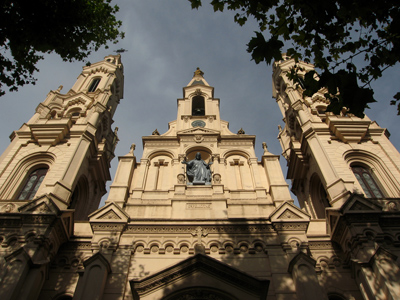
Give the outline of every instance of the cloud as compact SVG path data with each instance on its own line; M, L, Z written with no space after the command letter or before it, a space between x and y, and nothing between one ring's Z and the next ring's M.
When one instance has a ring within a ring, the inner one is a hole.
M126 38L117 45L112 45L109 50L102 49L90 57L91 62L102 60L104 56L119 48L126 48L128 52L121 54L125 72L125 85L124 98L121 102L114 117L115 122L112 126L118 126L120 140L115 156L126 155L132 142L137 145L135 153L139 161L142 153L141 135L150 135L156 127L161 134L168 130L168 122L177 118L176 99L182 97L182 89L191 79L196 67L200 67L205 73L205 78L209 84L215 87L215 97L221 99L221 118L230 122L230 128L234 133L242 127L248 134L257 135L255 148L259 159L262 154L261 142L266 141L271 153L280 154L282 150L276 137L278 133L277 124L283 124L282 116L272 96L272 67L264 64L256 65L246 51L246 46L257 27L252 20L242 28L234 22L232 12L214 13L211 6L206 3L198 10L191 10L189 2L180 0L160 1L137 0L133 1L116 1L120 8L119 16L122 20ZM25 86L17 93L9 93L0 99L2 106L0 113L0 151L4 151L9 143L8 135L31 118L37 105L44 100L50 89L56 89L60 85L64 86L63 92L69 91L83 67L83 62L65 63L54 55L45 55L45 60L40 63L37 86ZM395 129L399 126L400 118L396 116L394 108L387 103L398 87L399 68L390 71L389 75L375 83L377 99L383 99L366 113L382 126L388 126L392 134L391 140L399 149L400 143L400 131ZM113 177L116 169L117 160L113 160L111 173ZM284 167L286 163L282 157L281 162Z

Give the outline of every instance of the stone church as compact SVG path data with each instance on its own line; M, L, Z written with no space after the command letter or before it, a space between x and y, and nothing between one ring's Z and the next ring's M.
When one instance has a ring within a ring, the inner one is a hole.
M60 89L50 92L31 118L11 135L11 143L0 159L0 299L86 300L91 299L116 300L206 300L221 300L400 299L400 154L388 140L388 131L366 117L361 119L343 111L339 116L325 111L328 103L323 91L310 97L303 97L301 87L288 80L286 74L295 62L287 58L273 64L273 94L286 126L279 129L279 138L288 167L287 178L292 180L292 189L301 206L295 206L279 162L280 156L269 152L265 142L263 157L257 158L254 150L255 136L229 130L229 122L220 119L219 102L201 70L197 69L177 101L177 116L164 134L154 130L152 135L143 137L143 156L135 157L135 145L121 157L105 205L98 208L107 181L111 179L109 168L119 136L111 128L114 113L123 97L124 84L123 67L120 55L109 55L102 61L85 67L72 88L64 95ZM305 72L313 69L312 65L302 63Z

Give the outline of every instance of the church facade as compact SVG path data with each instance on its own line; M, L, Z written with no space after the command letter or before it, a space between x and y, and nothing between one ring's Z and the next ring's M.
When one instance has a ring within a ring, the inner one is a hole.
M98 209L100 199L105 193L105 181L110 180L109 167L118 138L117 131L111 129L112 117L123 96L123 66L119 55L110 55L100 62L84 67L74 86L64 95L60 89L50 92L29 121L11 135L11 143L0 159L0 299L121 299L125 300L236 299L280 299L400 299L400 154L388 140L388 132L366 117L361 119L343 111L340 116L325 112L328 102L321 91L310 98L303 98L302 89L285 76L295 62L288 58L274 63L273 78L274 96L286 124L278 131L284 157L288 162L288 178L292 180L292 189L302 208L295 206L279 162L280 156L270 153L265 142L262 158L257 158L254 151L255 136L229 130L229 123L220 119L219 99L214 97L214 88L205 80L203 71L197 69L177 102L177 119L169 123L169 130L161 135L156 129L152 135L143 137L143 156L137 159L134 144L126 155L121 157L105 205ZM304 70L312 70L312 65L304 64Z

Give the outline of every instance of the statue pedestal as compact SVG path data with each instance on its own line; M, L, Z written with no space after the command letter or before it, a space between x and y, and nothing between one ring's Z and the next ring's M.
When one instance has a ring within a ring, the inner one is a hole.
M204 181L193 181L192 184L195 185L204 185L207 183Z

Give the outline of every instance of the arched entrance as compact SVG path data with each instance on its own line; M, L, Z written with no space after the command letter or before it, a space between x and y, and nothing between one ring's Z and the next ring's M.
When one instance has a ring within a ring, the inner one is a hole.
M216 300L237 300L237 298L223 291L206 287L197 287L192 287L177 291L169 295L161 300L207 300L211 299Z

